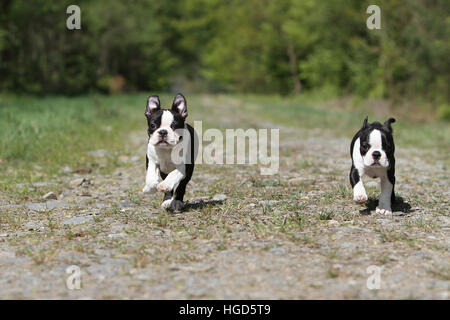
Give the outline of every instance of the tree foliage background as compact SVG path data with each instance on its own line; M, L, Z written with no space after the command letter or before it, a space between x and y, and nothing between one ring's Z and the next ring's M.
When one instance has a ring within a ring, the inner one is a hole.
M337 94L353 94L365 97L400 98L418 98L436 104L448 104L449 99L450 55L450 0L385 0L376 2L361 0L149 0L70 1L36 0L1 0L0 8L0 90L36 94L78 94L93 91L168 91L186 86L192 91L297 94L306 90L326 88ZM67 30L66 25L66 7L75 3L81 7L81 30ZM381 30L369 30L366 26L366 9L371 3L381 6Z

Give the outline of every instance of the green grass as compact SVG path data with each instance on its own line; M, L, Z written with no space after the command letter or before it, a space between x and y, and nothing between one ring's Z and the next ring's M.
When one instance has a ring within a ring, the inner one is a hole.
M138 109L138 101L140 101L141 109L146 97L130 96L110 97L93 95L73 98L61 97L33 98L29 97L0 97L0 154L1 164L4 168L29 169L38 167L39 170L51 175L59 171L64 164L74 167L89 166L90 158L85 152L98 149L106 149L113 152L123 147L123 135L144 120L133 111ZM21 180L20 172L14 172L16 180Z
M319 214L319 220L331 220L333 218L334 214L333 212L328 211L324 211Z
M126 150L127 134L133 130L141 130L144 136L146 127L143 112L147 95L143 94L113 96L91 95L75 97L20 97L5 95L0 97L0 182L14 182L47 180L60 173L63 167L67 165L72 168L85 167L90 168L95 167L95 160L86 152L104 148L114 155L126 154L127 151L135 155L132 150ZM230 109L230 115L222 115L223 118L236 116L251 117L252 113L257 112L259 117L275 124L307 128L322 128L335 135L349 138L360 127L364 114L341 109L327 109L316 107L316 103L308 103L306 98L283 98L276 96L234 95L189 95L188 99L190 122L202 119L206 128L215 126L222 129L224 121L217 121L218 114L214 114L214 103L220 103L241 110L241 115ZM394 126L397 143L417 147L439 147L442 153L441 158L446 156L450 148L450 126L444 123L420 124L399 119ZM163 106L168 106L172 100L172 95L161 95ZM116 167L114 156L104 167ZM263 186L274 183L255 181ZM369 115L370 120L384 120Z
M323 128L328 129L338 136L347 137L351 137L362 125L363 120L365 116L369 115L369 122L378 121L382 123L387 119L373 114L361 111L341 109L337 108L329 109L318 107L322 103L318 102L311 102L308 96L285 98L277 96L260 96L250 95L248 96L237 96L240 100L240 104L243 109L258 113L259 117L267 119L269 121L283 125L293 126L313 129L316 128ZM419 123L398 117L396 117L397 122L393 125L396 142L403 145L418 147L436 147L443 148L447 154L450 150L450 127L447 122L440 121L436 121L432 123Z
M62 172L63 167L98 169L104 172L117 166L117 155L127 154L126 143L129 132L133 130L141 130L144 136L146 123L143 114L146 99L146 95L133 95L111 96L90 95L78 97L46 97L42 98L28 97L0 96L0 190L21 198L28 198L34 189L26 186L17 189L16 183L25 182L48 181ZM104 158L101 165L87 152L100 149L106 149L114 156Z

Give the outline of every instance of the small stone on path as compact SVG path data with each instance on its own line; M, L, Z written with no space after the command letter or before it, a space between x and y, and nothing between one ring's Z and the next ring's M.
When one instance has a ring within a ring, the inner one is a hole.
M52 200L57 200L57 197L55 193L53 192L49 192L42 197L45 200L54 199Z
M227 196L224 194L217 194L213 196L212 200L215 201L223 201L227 199Z

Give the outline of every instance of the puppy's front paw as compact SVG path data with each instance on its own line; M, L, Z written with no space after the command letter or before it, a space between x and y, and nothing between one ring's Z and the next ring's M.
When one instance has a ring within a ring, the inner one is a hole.
M152 183L150 184L146 184L142 191L143 193L154 192L156 189L158 183Z
M173 190L173 186L166 181L163 181L159 183L156 188L160 191L165 193L169 192Z
M166 200L162 202L161 206L163 209L170 210L171 205L173 201L172 199L168 199L170 200Z
M161 205L162 208L168 211L180 211L183 209L184 205L184 204L182 201L171 199L167 200L165 200Z
M388 215L392 215L392 211L390 206L385 205L381 204L378 204L380 205L376 208L376 212L377 214Z
M355 202L360 204L365 203L368 199L368 197L366 193L365 192L363 193L355 193L354 196L354 200Z

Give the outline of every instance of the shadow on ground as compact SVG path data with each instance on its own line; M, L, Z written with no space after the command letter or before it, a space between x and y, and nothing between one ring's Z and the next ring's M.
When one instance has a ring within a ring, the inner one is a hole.
M402 197L396 197L396 199L392 206L392 210L394 214L398 216L405 215L409 213L413 212L416 210L411 210L411 206L407 201L406 203ZM378 206L378 199L376 198L369 198L365 205L367 207L359 211L362 215L370 215L372 211L375 211L377 206Z
M202 209L206 207L210 207L218 205L223 204L224 201L222 200L197 200L199 201L190 202L186 203L185 208L184 206L183 211L194 210L198 210Z

